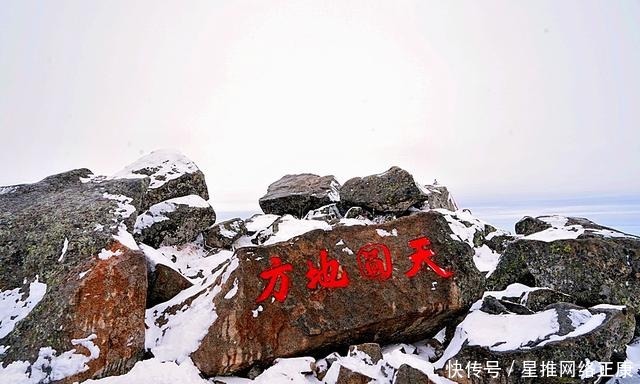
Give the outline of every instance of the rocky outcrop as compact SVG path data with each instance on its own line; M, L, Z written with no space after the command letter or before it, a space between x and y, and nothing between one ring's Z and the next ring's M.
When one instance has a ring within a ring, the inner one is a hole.
M172 198L191 195L197 195L205 200L209 199L208 191L204 175L192 161L179 152L171 150L157 150L137 160L114 175L118 178L132 178L149 177L149 186L145 193L141 209L145 210L153 205Z
M125 373L142 356L144 344L144 310L147 284L145 259L127 229L132 227L148 184L146 179L116 179L96 181L88 170L80 169L49 177L38 183L11 187L11 192L0 194L0 285L2 298L16 294L16 304L10 308L12 321L0 323L0 343L3 347L2 365L19 380L72 382L89 378Z
M149 209L138 216L135 224L134 235L138 241L155 247L181 244L194 240L198 235L214 223L216 217L215 212L209 203L197 195L188 195L190 196L177 197L152 205Z
M264 213L269 214L284 215L289 214L301 219L310 211L335 202L340 200L338 190L340 185L333 176L320 176L312 174L297 174L295 175L286 175L269 186L266 194L259 199L259 204Z
M353 178L344 183L340 190L341 205L346 208L353 207L361 207L375 212L404 213L411 207L428 200L428 194L420 187L416 183L412 175L406 171L398 167L392 167L384 173L368 176L362 178L358 177Z
M531 383L584 382L580 377L588 382L595 380L598 372L598 365L590 367L591 362L614 362L608 374L613 377L615 362L624 361L626 344L632 339L635 321L632 313L623 307L600 305L586 309L572 304L558 303L549 306L543 311L525 315L511 313L503 314L488 314L480 310L472 311L458 327L455 335L444 355L435 365L442 367L443 375L460 383ZM561 369L561 363L573 363L573 370ZM495 367L487 369L487 362L495 362ZM470 364L475 364L476 369L467 370ZM494 329L501 329L501 333L490 331Z
M234 218L229 220L216 224L207 229L203 233L205 242L208 246L225 249L231 249L234 242L247 233L247 229L243 220L239 218Z
M481 294L484 279L472 262L473 251L466 243L452 239L451 231L444 217L436 212L417 214L378 226L354 227L338 227L329 231L310 231L290 241L269 246L242 248L236 251L237 268L234 274L238 280L228 279L219 292L233 291L233 301L218 296L215 303L217 318L191 358L205 375L227 374L247 368L257 363L271 362L275 357L291 356L346 344L355 341L389 341L418 339L441 328L447 321L463 312ZM268 275L277 271L283 272L282 280L269 280ZM422 257L432 260L432 269Z
M488 280L488 285L494 289L501 289L514 282L522 283L532 286L543 286L573 297L573 301L582 305L588 306L604 303L627 305L633 313L640 316L640 303L637 299L640 295L640 239L603 227L583 227L564 218L555 217L550 227L531 234L508 245L495 271Z

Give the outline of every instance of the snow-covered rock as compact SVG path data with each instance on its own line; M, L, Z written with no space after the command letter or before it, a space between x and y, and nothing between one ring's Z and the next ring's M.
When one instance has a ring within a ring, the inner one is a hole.
M157 203L177 197L192 195L197 195L205 200L209 199L207 187L204 176L195 163L178 151L165 149L154 151L122 169L113 176L119 178L150 178L149 187L145 195L142 208L145 209Z

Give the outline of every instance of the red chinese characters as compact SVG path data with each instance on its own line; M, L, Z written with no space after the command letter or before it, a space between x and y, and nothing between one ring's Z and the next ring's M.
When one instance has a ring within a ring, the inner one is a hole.
M327 250L322 250L320 253L320 264L318 269L311 261L307 260L308 270L306 274L308 281L307 287L314 290L319 285L326 288L337 288L349 286L349 277L345 269L344 270L337 260L333 259L329 259Z
M389 279L392 273L392 267L391 254L387 246L383 244L376 243L374 244L368 244L360 248L357 254L357 261L360 272L362 276L368 279L383 281Z
M271 267L260 273L260 278L267 280L269 280L267 285L261 294L255 301L259 303L265 300L272 294L274 298L280 302L284 302L288 294L289 286L290 282L287 273L293 270L292 264L283 264L281 258L277 256L272 256L270 260ZM278 290L275 290L278 280L280 283Z
M427 237L421 237L416 239L415 239L408 242L409 246L414 249L414 253L409 256L413 264L411 269L405 273L408 277L413 278L421 269L423 263L426 263L435 273L444 278L448 278L452 276L453 272L445 270L436 264L431 258L436 255L429 247L431 243Z
M341 265L339 260L330 257L327 249L320 250L318 264L307 259L307 289L328 288L343 288L349 286L350 278L346 268ZM389 249L385 244L377 243L370 243L361 247L356 254L356 260L361 277L370 280L385 281L391 278L393 269L391 253ZM270 267L260 273L259 277L268 282L256 302L261 302L272 296L277 301L284 302L287 297L290 285L290 278L288 274L293 271L293 266L288 263L284 263L279 256L274 256L269 259ZM414 278L422 269L425 264L439 276L443 278L449 278L453 276L453 271L440 267L433 259L435 253L430 247L432 242L425 236L408 241L408 245L413 249L413 253L408 256L412 263L411 268L404 273L408 278Z

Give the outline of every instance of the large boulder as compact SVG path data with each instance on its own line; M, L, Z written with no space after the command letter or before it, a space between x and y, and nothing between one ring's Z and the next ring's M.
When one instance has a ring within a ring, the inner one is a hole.
M239 248L230 262L235 270L216 291L221 293L214 298L216 317L190 357L205 375L229 374L259 364L270 363L274 358L290 356L344 346L354 342L382 342L416 340L430 334L434 334L453 318L463 313L483 292L484 276L474 265L472 247L453 236L447 220L440 212L419 213L380 225L362 226L343 226L328 230L315 230L289 240L268 246ZM157 322L149 328L163 327L171 314L163 311L181 307L203 299L203 292L194 290L190 297L183 291L182 303L175 302L154 310ZM285 275L271 280L268 275L279 271ZM151 351L163 351L161 345Z
M139 241L154 247L181 244L194 240L197 236L214 223L216 217L215 212L209 203L196 194L175 198L152 205L148 210L138 216L135 223L134 236Z
M408 172L398 167L394 166L385 172L380 174L367 176L362 178L358 177L348 180L340 189L341 205L346 209L353 207L361 207L376 212L402 213L406 212L409 208L428 200L428 194L415 181L412 175Z
M208 191L204 175L192 161L179 152L171 150L156 150L132 163L114 175L118 178L133 178L148 177L150 181L148 189L145 193L141 209L145 210L153 205L173 198L190 195L197 195L205 200L209 199Z
M497 314L484 312L486 301L496 295L513 293L518 287L511 286L506 291L486 293L485 302L476 304L471 312L458 326L454 336L443 355L434 365L446 377L460 383L566 383L593 382L601 362L610 362L608 375L613 376L617 362L624 361L626 344L632 339L635 321L633 314L624 307L601 305L585 308L565 303L553 304L538 312L526 314L509 312ZM520 290L524 293L534 292L537 288L532 289L522 286Z
M333 176L320 176L312 174L296 174L294 175L286 175L269 186L266 194L259 199L259 204L264 213L269 214L284 215L289 214L299 218L304 217L307 212L335 202L340 201L338 190L341 186Z
M0 200L0 312L4 315L0 320L0 377L10 377L12 382L70 382L127 372L142 356L144 344L144 321L147 281L145 258L128 231L132 227L148 185L148 179L96 179L86 168L48 177L37 183L1 188Z
M627 305L634 314L640 315L640 270L640 238L622 233L611 229L583 222L586 226L579 224L575 219L556 217L546 220L550 227L530 234L509 244L503 254L494 273L489 277L488 286L494 289L501 289L512 283L521 283L529 285L543 286L572 296L574 301L583 305L593 305L604 303Z

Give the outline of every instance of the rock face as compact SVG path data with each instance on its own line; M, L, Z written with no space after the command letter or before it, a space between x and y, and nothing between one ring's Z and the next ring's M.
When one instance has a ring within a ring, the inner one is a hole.
M338 227L329 231L312 231L286 242L269 246L242 248L236 251L237 267L234 274L238 279L227 279L220 292L233 291L233 301L217 297L215 306L218 318L209 329L199 347L190 357L205 375L230 374L259 363L271 362L275 357L290 356L348 344L355 341L388 341L417 339L440 329L446 321L460 314L482 294L484 279L473 263L473 251L467 244L453 239L446 220L438 211L418 214L377 226ZM284 280L273 280L274 286L269 287L268 271L284 271ZM434 268L419 262L424 255L430 255ZM435 255L426 250L417 253L416 249L431 249Z
M247 233L247 229L243 220L239 218L235 218L214 225L203 232L205 241L208 246L225 249L231 249L234 242Z
M444 353L445 357L435 364L442 367L444 376L461 383L527 383L592 382L595 378L597 371L592 374L584 373L585 382L580 379L580 372L586 372L584 364L590 361L615 362L623 361L626 345L632 338L635 321L631 312L622 307L600 305L587 309L567 303L556 303L539 312L521 316L510 312L498 315L485 313L480 310L472 311L458 327L455 336ZM468 374L465 367L478 361L481 367L485 367L487 362L495 362L497 368L473 370ZM575 364L572 373L569 369L561 375L561 362ZM540 374L541 364L549 368ZM501 333L491 332L492 329L502 329ZM535 369L531 369L531 362L535 362Z
M362 178L358 177L348 180L340 189L341 204L346 208L353 207L361 207L376 212L402 213L406 211L411 207L428 200L428 195L416 183L412 175L406 171L398 167L393 167L381 174L368 176Z
M16 305L10 308L12 321L0 323L0 345L8 347L2 355L2 365L15 375L16 382L28 376L36 382L60 381L71 382L88 378L125 373L142 356L144 344L144 311L147 284L145 259L127 229L132 227L148 184L148 179L92 181L91 171L80 169L49 177L37 183L4 188L0 199L0 287L2 297L16 295Z
M204 175L193 162L181 153L170 150L157 150L141 158L118 172L115 176L119 178L142 177L148 177L150 181L149 186L145 193L141 208L145 210L153 205L172 198L191 195L197 195L205 200L209 199Z
M154 247L180 244L194 240L198 235L215 222L215 212L209 203L197 195L186 196L173 198L153 205L146 211L138 216L136 220L134 234L137 240Z
M335 202L340 200L338 190L340 185L333 176L320 176L312 174L297 174L295 175L287 175L269 185L267 193L259 199L259 204L264 213L269 214L284 215L289 214L301 219L309 211Z
M435 185L425 185L424 187L428 193L427 196L427 201L424 203L431 209L445 209L455 211L459 209L453 197L445 186Z
M518 282L532 286L542 286L573 296L572 301L587 306L605 303L627 305L633 313L640 316L640 303L637 299L640 295L640 239L596 224L584 219L554 217L545 219L551 226L533 233L508 245L495 271L488 280L488 285L494 289L501 289L512 283ZM589 225L583 227L579 222Z

